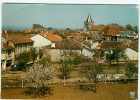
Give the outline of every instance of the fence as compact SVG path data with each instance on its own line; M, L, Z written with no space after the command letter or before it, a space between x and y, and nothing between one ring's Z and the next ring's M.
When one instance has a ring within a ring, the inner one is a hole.
M1 82L1 87L4 88L21 88L32 87L34 86L30 83L24 80L10 79L2 79ZM48 84L48 85L55 86L59 85L70 86L88 86L86 85L91 86L96 84L88 81L78 81L78 80L73 82L67 81L64 82L63 79L61 82L49 83ZM112 83L125 83L129 81L130 82L132 82L136 80L137 82L137 79L116 79L118 80L114 79L116 80L97 80L97 82Z

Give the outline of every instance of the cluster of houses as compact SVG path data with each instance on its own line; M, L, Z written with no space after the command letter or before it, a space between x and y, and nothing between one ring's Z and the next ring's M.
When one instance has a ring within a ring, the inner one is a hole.
M70 54L73 53L92 59L96 52L94 51L98 51L102 50L106 51L109 48L119 48L123 49L130 60L138 60L138 54L136 50L138 49L138 33L136 33L123 29L118 26L114 25L94 25L94 21L92 19L90 15L89 14L87 18L85 21L85 26L83 31L79 31L70 33L63 33L65 36L65 38L60 35L60 34L47 31L47 29L43 30L41 26L41 31L36 34L20 33L19 34L9 33L7 31L3 31L2 34L2 53L1 62L2 70L6 70L6 66L10 66L15 64L15 57L24 52L25 51L30 51L32 47L37 49L36 50L42 49L44 55L49 55L51 59L51 61L56 62L60 61L62 57L66 54Z

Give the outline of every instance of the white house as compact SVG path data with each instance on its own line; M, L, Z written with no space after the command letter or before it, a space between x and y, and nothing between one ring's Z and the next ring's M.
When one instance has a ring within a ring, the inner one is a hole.
M58 42L55 43L55 47L53 46L48 47L44 47L44 49L43 50L45 55L50 56L50 58L52 62L59 62L62 58L64 56L75 55L76 54L81 55L82 49L82 48L79 42L75 41L72 39L68 39Z
M99 41L93 41L95 42L91 41L86 41L82 43L83 47L82 52L83 57L84 56L92 59L94 54L95 54L95 51L94 50L100 49L100 45Z
M137 62L138 58L138 52L137 52L134 50L130 48L126 48L124 52L128 59L131 60L136 60Z
M36 35L31 38L34 43L33 42L33 47L38 47L38 48L51 45L51 47L55 47L55 42L57 42L62 41L62 37L56 34L47 32L42 32Z
M30 51L30 49L32 46L33 41L30 39L30 35L28 35L17 33L18 34L12 33L2 33L2 38L3 36L2 43L2 56L1 54L2 58L1 64L2 66L2 70L6 70L6 67L11 66L15 64L15 60L16 60L15 58L19 55L25 51L28 51L26 52Z
M33 47L42 47L47 46L52 44L52 42L39 34L36 35L32 37L31 36L31 40L33 41Z
M91 50L87 48L83 48L82 51L82 55L84 56L92 59L94 54L93 50Z

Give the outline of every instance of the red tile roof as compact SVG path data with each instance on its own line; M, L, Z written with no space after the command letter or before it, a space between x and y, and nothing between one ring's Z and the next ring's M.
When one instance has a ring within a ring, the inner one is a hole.
M60 42L56 42L55 45L55 49L65 49L78 50L82 49L82 45L80 44L81 43L73 39L66 39Z
M30 39L31 37L31 35L19 34L8 34L8 39L6 40L11 41L15 44L20 44L27 43L31 43L34 42Z
M57 34L47 32L43 32L39 34L53 42L62 41L63 40L61 36Z
M121 43L123 42L115 42L107 41L103 41L105 42L101 43L101 47L102 49L115 48L119 48L123 49L128 48Z
M104 32L103 35L110 36L117 36L117 33L118 35L120 31L121 31L119 27L114 27L116 26L107 25L109 26L103 27L105 28L101 31Z

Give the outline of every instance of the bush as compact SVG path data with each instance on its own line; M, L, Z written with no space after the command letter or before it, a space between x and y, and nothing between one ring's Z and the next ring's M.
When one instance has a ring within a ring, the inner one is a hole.
M15 68L14 66L12 70L22 70L26 68L26 64L30 61L30 55L29 57L30 53L28 52L23 52L23 53L16 57L17 65L16 63Z
M53 90L52 89L51 87L40 87L36 88L34 87L30 87L24 92L28 95L38 96L42 96L51 95Z

